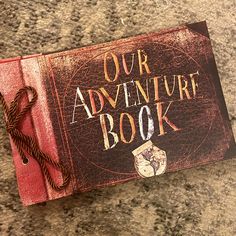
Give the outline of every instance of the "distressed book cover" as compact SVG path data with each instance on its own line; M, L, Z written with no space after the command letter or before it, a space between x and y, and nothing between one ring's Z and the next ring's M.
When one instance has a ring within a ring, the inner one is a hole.
M28 84L37 90L39 98L31 113L24 122L22 128L23 132L35 137L41 149L50 155L54 160L58 160L70 167L72 178L69 186L64 190L58 192L52 189L45 179L36 161L29 157L28 165L23 165L12 142L13 155L21 199L26 206L32 204L69 195L75 192L82 192L101 187L112 185L134 179L149 177L225 159L235 156L235 143L217 71L206 22L200 22L154 33L147 34L97 45L67 51L1 61L0 67L1 91L10 103L19 88ZM62 180L61 173L49 166L50 173L59 184Z

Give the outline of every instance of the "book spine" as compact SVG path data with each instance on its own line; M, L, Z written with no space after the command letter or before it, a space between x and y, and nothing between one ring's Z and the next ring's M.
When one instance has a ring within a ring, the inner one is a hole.
M15 166L19 192L20 197L24 205L29 205L48 200L48 196L43 175L40 167L37 161L31 157L26 154L29 160L28 164L23 164L22 160L15 145L11 139L10 139L12 150L13 161ZM16 59L9 60L3 61L5 60L0 61L0 76L1 86L0 90L8 104L13 100L18 90L24 87L25 85L23 78L21 63L21 58L14 58ZM31 115L28 113L22 122L22 126L21 131L25 134L30 136L36 138L34 130L34 126ZM25 106L29 98L25 97L22 102L21 107Z
M22 60L22 68L25 84L25 85L34 87L38 94L38 99L36 103L31 112L35 131L40 149L45 153L49 155L54 161L59 161L58 149L57 146L54 133L53 128L50 117L50 113L49 111L47 98L46 89L44 85L44 79L42 75L42 69L40 66L38 56L33 58L27 59ZM73 187L71 184L64 190L58 192L53 189L47 181L46 182L48 197L48 199L56 199L65 196L70 195L73 191ZM50 165L47 165L49 171L51 176L56 184L61 185L63 181L63 177L61 172ZM44 56L41 56L42 60Z

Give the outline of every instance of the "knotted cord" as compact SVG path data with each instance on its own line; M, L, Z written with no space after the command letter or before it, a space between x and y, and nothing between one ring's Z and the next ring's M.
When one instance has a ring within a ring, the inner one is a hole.
M9 108L1 92L0 95L0 103L2 104L3 110L5 114L5 119L4 119L7 131L10 135L14 143L15 144L24 164L28 164L28 159L25 154L26 152L37 161L41 168L47 180L51 186L54 190L59 191L65 188L69 183L71 178L70 174L68 170L62 163L52 160L50 156L41 151L35 140L31 137L22 133L19 128L20 124L25 116L27 112L29 112L36 102L38 97L36 90L32 87L28 86L24 86L26 87L20 89L17 93L14 99L10 104ZM62 172L63 182L61 185L57 185L53 179L48 169L47 165L50 165ZM29 91L33 94L32 98L20 112L20 103L22 99L27 93Z

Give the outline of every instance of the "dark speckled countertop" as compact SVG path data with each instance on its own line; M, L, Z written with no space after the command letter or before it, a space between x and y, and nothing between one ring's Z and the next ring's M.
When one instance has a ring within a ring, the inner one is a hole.
M236 159L220 162L203 167L173 173L154 178L135 181L129 183L70 197L26 208L21 205L18 194L15 175L11 157L9 141L1 119L0 144L0 235L100 235L104 236L111 235L210 235L236 235ZM4 58L50 51L61 50L108 41L115 39L175 26L183 23L207 20L223 89L233 129L236 135L236 61L235 52L236 18L235 14L236 2L231 0L218 1L210 0L187 0L183 1L169 0L125 0L107 1L91 0L81 1L59 0L37 0L33 1L25 0L0 0L0 57Z

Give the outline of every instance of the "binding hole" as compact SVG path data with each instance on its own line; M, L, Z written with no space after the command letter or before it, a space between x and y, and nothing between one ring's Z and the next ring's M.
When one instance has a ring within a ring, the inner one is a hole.
M27 165L29 161L27 158L24 158L22 161L24 165Z

